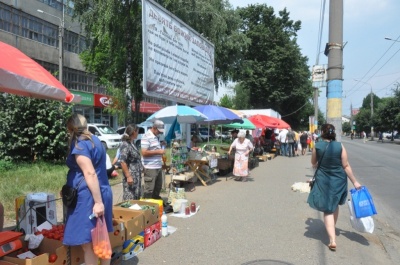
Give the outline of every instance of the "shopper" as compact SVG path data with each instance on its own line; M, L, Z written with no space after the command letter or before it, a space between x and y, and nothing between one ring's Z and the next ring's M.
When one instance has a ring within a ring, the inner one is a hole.
M253 145L250 140L245 138L245 133L243 132L239 132L238 137L234 140L229 149L228 154L229 155L230 155L233 148L235 148L235 155L234 162L233 173L236 177L235 180L237 181L241 181L246 182L249 174L248 165L250 152L253 150Z
M335 227L339 213L339 209L338 205L343 205L346 201L348 190L347 177L358 190L361 186L356 179L349 164L346 150L340 142L336 142L336 137L334 125L329 124L323 124L321 127L321 141L317 142L313 149L311 161L312 165L317 171L313 188L312 188L307 201L311 207L324 213L324 219L325 227L329 237L329 250L336 251L336 234Z
M97 218L88 219L92 213L97 217L104 216L106 221L108 232L113 232L112 221L112 191L108 181L106 170L106 152L99 139L88 131L86 118L79 114L74 114L67 120L67 128L70 135L66 163L69 169L67 176L67 185L71 187L78 187L78 198L75 208L67 208L66 221L63 244L69 246L82 246L84 253L84 258L85 264L98 264L98 259L93 250L91 231L96 225ZM110 260L101 259L101 264L104 265L110 264Z
M143 172L143 168L141 160L141 155L134 142L137 137L139 132L139 128L134 124L132 124L127 126L124 133L122 137L122 143L120 147L120 161L123 174L122 182L123 186L123 200L139 200L141 196L141 183L142 181L141 172Z
M144 168L144 198L161 199L160 194L162 187L162 157L165 151L162 147L158 137L159 135L164 133L164 123L160 120L155 120L152 127L145 133L141 140L142 160Z

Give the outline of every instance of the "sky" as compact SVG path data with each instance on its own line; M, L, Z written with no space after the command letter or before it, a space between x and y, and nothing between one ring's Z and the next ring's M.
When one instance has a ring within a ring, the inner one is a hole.
M345 44L343 51L343 74L342 115L350 116L351 107L355 109L361 107L364 98L370 94L371 90L380 98L391 96L394 84L400 81L400 17L399 13L400 7L400 0L343 0L343 40ZM308 57L308 63L310 70L317 62L317 54L320 54L318 64L328 64L328 57L323 54L324 46L329 40L329 6L330 0L325 0L325 8L323 28L321 39L321 53L317 52L318 46L321 7L324 0L257 0L229 0L233 7L245 7L251 4L266 4L273 7L276 14L285 7L290 14L290 19L302 21L302 28L298 32L297 42L303 55ZM320 110L326 115L326 87L322 87L318 102ZM231 94L230 90L222 88L213 100L217 101L225 94ZM397 41L385 40L385 36Z

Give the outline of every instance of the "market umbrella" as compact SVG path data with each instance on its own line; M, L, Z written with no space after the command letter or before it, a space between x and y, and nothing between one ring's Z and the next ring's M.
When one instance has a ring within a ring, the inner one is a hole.
M203 124L207 124L208 126L208 133L207 140L209 143L210 128L210 124L225 124L235 122L241 123L243 122L241 118L236 114L230 110L226 108L218 106L212 105L202 105L194 107L194 108L208 117L205 121L199 123Z
M192 108L188 106L178 105L169 106L162 109L156 112L149 117L146 121L153 121L157 119L161 120L165 123L172 124L176 121L181 124L184 123L188 124L200 122L206 120L207 116Z
M24 96L45 99L50 99L64 101L70 103L81 102L81 97L73 94L56 79L53 75L32 59L16 48L0 41L0 92L2 92Z
M291 126L282 120L274 117L273 117L265 115L259 114L255 115L254 115L248 118L252 123L256 125L257 128L262 128L266 127L269 128L286 129L290 127Z
M224 127L232 128L237 129L253 130L257 128L256 127L249 119L245 118L242 119L243 123L237 123L225 124Z
M207 119L200 123L209 124L226 124L236 122L241 123L243 122L241 118L236 114L230 110L226 108L218 106L212 105L200 105L193 108L200 112L206 116L207 116Z

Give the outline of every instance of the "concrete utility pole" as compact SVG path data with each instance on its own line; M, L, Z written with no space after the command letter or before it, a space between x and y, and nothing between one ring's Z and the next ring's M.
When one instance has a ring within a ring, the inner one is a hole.
M334 125L336 130L337 141L341 141L342 127L342 85L343 77L342 79L343 65L343 0L330 0L329 15L329 43L326 44L325 53L328 57L327 82L327 122Z

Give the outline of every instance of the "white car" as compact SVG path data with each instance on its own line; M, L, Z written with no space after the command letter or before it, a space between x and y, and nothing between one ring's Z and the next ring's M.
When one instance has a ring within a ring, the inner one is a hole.
M112 149L117 148L120 146L121 142L121 135L118 134L114 129L107 125L103 124L88 124L88 129L92 134L97 136L99 138L106 150L108 149Z
M139 129L139 133L137 137L134 142L135 146L139 149L141 148L141 139L144 134L151 128L153 123L149 122L144 122L138 125ZM125 126L117 129L117 133L121 135L125 132L125 128L126 128Z

